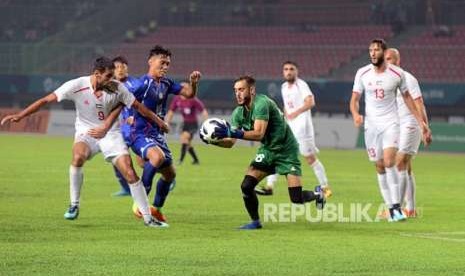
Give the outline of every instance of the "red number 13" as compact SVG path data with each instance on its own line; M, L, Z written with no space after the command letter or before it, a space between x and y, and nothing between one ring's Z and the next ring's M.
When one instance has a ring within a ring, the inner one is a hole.
M384 89L375 89L375 95L376 99L384 99Z

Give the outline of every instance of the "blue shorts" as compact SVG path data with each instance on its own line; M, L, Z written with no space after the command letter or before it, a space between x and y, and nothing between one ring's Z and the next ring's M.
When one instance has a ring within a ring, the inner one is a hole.
M147 160L147 150L152 147L159 147L165 155L165 160L159 168L169 167L172 163L172 154L167 145L164 135L158 134L153 135L141 134L133 134L131 143L130 147L134 152L145 160Z

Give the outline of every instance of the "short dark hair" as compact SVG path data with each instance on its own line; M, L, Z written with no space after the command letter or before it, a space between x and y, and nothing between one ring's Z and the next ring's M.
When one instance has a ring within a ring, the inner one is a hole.
M234 83L238 83L237 82L245 80L248 86L248 87L255 86L256 81L253 77L248 75L243 75L245 76L241 76L234 80Z
M296 67L297 69L298 67L297 63L293 61L288 60L286 61L282 64L283 68L285 65L292 65Z
M378 44L383 50L384 52L387 48L387 44L385 40L381 38L376 38L371 41L370 45L373 44Z
M114 58L113 58L112 62L115 63L117 62L128 65L128 61L126 57L122 56L118 56Z
M156 55L160 55L168 57L171 57L172 55L171 51L170 50L159 45L156 45L150 50L148 58L150 59L151 57Z
M98 57L94 62L92 72L96 71L103 72L107 69L112 70L114 70L115 67L113 62L112 61L112 60L107 57L101 56L103 57Z

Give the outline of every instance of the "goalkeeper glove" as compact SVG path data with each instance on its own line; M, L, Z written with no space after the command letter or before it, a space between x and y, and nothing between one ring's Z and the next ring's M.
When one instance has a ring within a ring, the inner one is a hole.
M219 139L228 138L242 139L244 136L244 131L240 129L232 129L229 123L226 123L226 125L218 125L218 127L216 127L214 133L215 137Z

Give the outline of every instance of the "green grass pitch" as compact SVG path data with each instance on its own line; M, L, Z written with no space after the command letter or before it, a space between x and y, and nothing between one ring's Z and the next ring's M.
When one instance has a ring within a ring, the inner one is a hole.
M170 229L149 229L131 215L131 198L113 198L109 195L119 189L111 168L99 155L86 164L80 216L77 221L67 221L62 218L68 203L68 168L71 155L71 138L15 135L0 135L0 275L89 275L160 275L164 274L195 275L318 275L326 274L353 275L463 275L465 271L465 155L421 153L414 163L417 180L417 201L422 210L422 217L402 223L389 223L385 221L369 223L308 222L301 218L294 223L266 223L261 231L239 231L234 229L248 220L243 204L239 187L249 161L254 157L254 149L250 147L238 147L230 150L202 145L196 147L202 162L200 166L192 166L188 157L184 165L178 167L177 187L170 196L164 209L170 224ZM368 161L364 151L323 150L320 155L334 189L333 203L368 203L379 204L381 200L373 166ZM282 176L279 181L275 196L260 199L262 203L289 203L286 185ZM313 187L317 181L308 165L303 165L305 187ZM179 145L173 142L172 151L178 156Z

